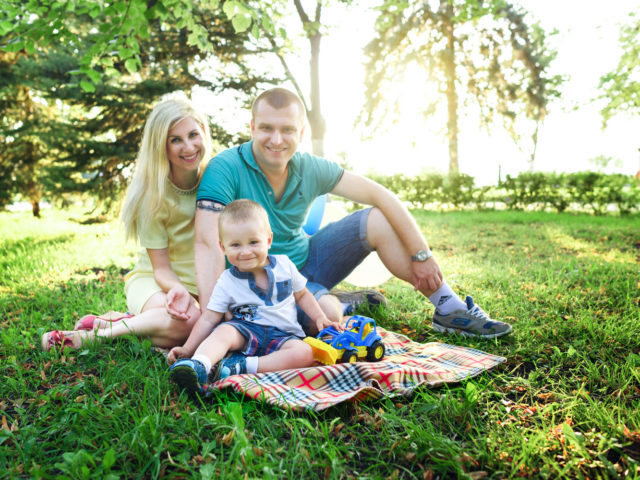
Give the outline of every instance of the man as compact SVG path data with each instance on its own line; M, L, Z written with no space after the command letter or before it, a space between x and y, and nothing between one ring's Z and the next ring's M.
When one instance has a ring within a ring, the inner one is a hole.
M463 302L445 282L439 267L414 219L396 196L380 185L364 177L344 170L336 163L296 151L305 131L305 111L303 103L297 95L283 88L272 88L258 96L252 106L251 141L220 153L210 162L198 190L195 223L196 275L201 303L206 304L216 280L225 268L224 257L218 243L217 218L225 205L238 198L249 198L259 203L267 210L274 235L271 254L287 254L308 281L307 286L331 321L342 320L343 306L329 290L347 276L371 251L375 250L384 264L393 275L410 283L436 306L432 326L439 331L491 338L508 334L512 330L508 324L491 320L469 297ZM302 229L310 205L316 197L325 193L330 193L373 208L358 211L337 222L327 225L308 239ZM309 335L314 333L309 329L308 321L301 313L298 319Z

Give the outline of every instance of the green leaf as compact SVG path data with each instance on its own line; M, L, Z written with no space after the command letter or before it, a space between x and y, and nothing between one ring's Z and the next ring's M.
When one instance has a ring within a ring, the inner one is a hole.
M121 75L120 71L114 68L110 67L105 69L105 75L116 79L120 77Z
M100 83L101 79L101 74L96 71L92 69L86 69L82 71L89 77L94 84Z
M262 27L268 32L273 33L274 31L274 27L273 23L269 17L265 15L261 17L261 19Z
M233 19L234 17L238 12L238 8L237 2L236 2L232 0L228 0L224 3L223 7L223 11L227 16L229 19Z
M201 466L199 470L202 480L212 480L215 476L215 467L213 463L209 463Z
M7 20L4 20L0 22L0 35L4 35L13 29L13 24Z
M188 35L187 40L188 44L191 45L197 45L199 42L199 37L197 33L196 32L192 32Z
M250 17L237 15L232 18L232 24L236 33L241 33L247 30L250 26L252 21Z
M132 49L123 47L118 50L118 55L120 59L125 60L129 58L133 55L134 51Z
M80 85L83 90L88 93L92 93L95 92L95 87L93 83L86 81L84 81L84 80L80 82Z
M466 383L465 388L465 396L468 403L473 404L477 403L479 391L476 385L469 381L469 382Z
M25 49L27 53L31 55L35 54L36 50L36 48L33 42L32 41L28 41L25 46Z
M105 454L103 460L103 464L106 470L109 471L114 464L115 462L115 452L111 447Z
M125 61L125 67L129 72L130 73L134 73L138 70L137 62L135 59L131 58Z
M9 52L17 52L21 51L24 47L24 42L22 41L16 41L18 42L8 43L4 49Z

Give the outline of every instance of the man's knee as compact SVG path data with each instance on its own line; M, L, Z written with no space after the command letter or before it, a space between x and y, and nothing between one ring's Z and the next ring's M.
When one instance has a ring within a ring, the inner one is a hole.
M393 232L393 228L383 212L376 207L372 207L367 219L367 240L373 245L372 241L379 237Z

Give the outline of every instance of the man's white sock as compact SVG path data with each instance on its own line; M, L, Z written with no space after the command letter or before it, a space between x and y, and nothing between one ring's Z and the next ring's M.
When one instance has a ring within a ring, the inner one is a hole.
M444 281L439 289L428 297L441 315L446 315L456 310L462 309L463 310L467 310L467 306L465 302L461 300L449 286Z
M212 366L210 359L206 356L202 354L196 354L191 357L192 360L194 360L198 361L204 365L204 366L208 375L211 370Z

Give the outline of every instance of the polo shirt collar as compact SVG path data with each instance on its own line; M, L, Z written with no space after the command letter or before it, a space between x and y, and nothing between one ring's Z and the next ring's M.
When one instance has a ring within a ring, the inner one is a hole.
M243 144L238 147L239 154L243 161L251 168L259 172L261 172L260 168L255 159L252 150L253 140L251 140Z
M247 280L250 290L254 292L264 303L265 305L269 306L273 305L272 300L274 288L274 274L273 269L276 264L276 259L272 256L268 254L268 264L264 267L268 277L268 287L266 292L259 288L256 284L254 274L251 272L241 272L233 265L230 270L232 275L237 278Z
M246 279L253 278L253 272L243 272L238 270L237 267L232 265L229 270L231 274L235 277L239 279ZM271 271L276 265L277 261L273 255L267 255L268 263L264 268Z

